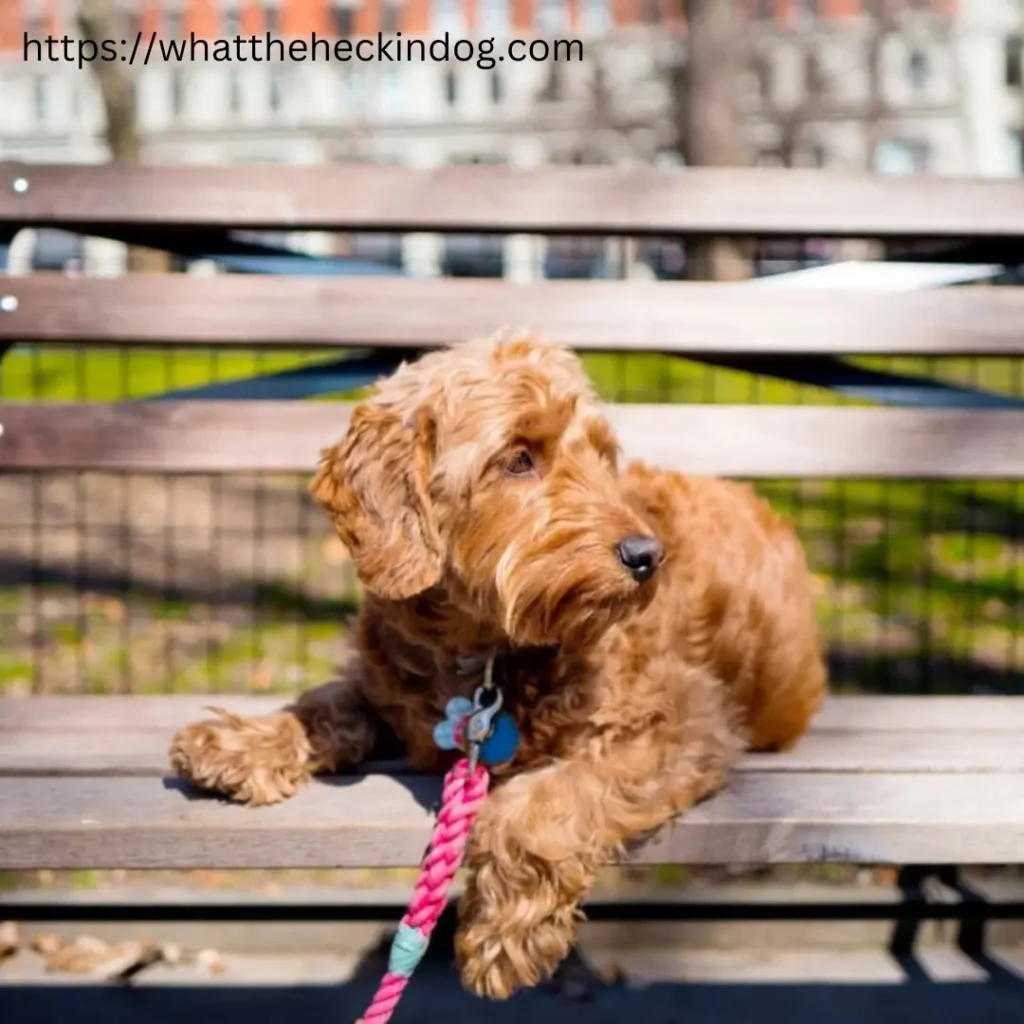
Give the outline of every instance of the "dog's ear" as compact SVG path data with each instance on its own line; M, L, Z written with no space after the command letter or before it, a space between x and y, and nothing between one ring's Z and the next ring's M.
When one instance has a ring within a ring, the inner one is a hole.
M355 409L347 434L335 447L322 450L319 469L310 487L313 497L326 509L338 533L352 555L360 579L370 591L386 599L404 599L417 595L436 583L441 575L443 547L434 522L428 488L434 441L433 421L425 410L408 422L390 409L366 404Z

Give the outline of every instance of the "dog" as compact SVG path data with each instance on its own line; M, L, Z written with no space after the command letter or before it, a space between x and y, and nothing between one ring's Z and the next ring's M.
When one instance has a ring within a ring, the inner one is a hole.
M466 857L469 883L459 906L456 960L466 989L497 1000L549 978L573 945L580 903L599 869L726 784L728 768L747 750L774 751L791 747L807 729L827 690L826 672L806 556L794 531L745 483L664 472L637 461L621 466L617 438L576 353L528 334L507 332L427 354L385 378L353 412L344 438L324 451L310 489L350 553L365 592L355 627L355 654L336 681L305 693L277 714L243 719L226 711L177 733L169 755L176 772L196 785L254 806L289 798L312 774L347 770L397 742L414 768L443 772L457 755L439 748L433 735L451 697L472 695L489 658L519 732L519 746L510 762L493 768L493 787L472 829Z

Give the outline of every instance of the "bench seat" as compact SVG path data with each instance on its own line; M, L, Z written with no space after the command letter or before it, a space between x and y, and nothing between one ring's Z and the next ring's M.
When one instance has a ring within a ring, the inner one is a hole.
M42 697L0 700L0 870L100 868L313 868L417 866L428 841L439 780L403 772L400 765L372 764L359 774L317 780L295 798L275 807L251 810L197 794L167 774L166 752L174 729L205 714L204 705L219 702L244 715L274 710L281 698L240 695L199 696ZM631 855L636 864L747 864L818 862L917 864L995 864L1017 862L1024 844L1024 700L1010 697L832 697L798 748L782 755L747 755L726 789L663 830Z

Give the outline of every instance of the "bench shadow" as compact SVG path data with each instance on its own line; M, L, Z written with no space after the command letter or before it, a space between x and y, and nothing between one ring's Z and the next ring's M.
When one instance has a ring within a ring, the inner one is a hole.
M394 1014L393 1024L522 1024L621 1024L632 1020L663 1024L865 1024L1017 1024L1024 1019L1024 977L984 951L984 922L961 925L959 947L987 973L981 981L934 981L916 956L917 930L896 921L889 953L903 971L889 980L857 979L858 968L851 968L849 981L685 980L687 953L680 950L668 980L633 951L631 968L602 972L590 967L582 954L574 954L552 982L503 1002L482 1001L463 991L453 964L453 943L457 922L455 907L449 904L441 916L427 952ZM50 982L4 984L5 969L0 968L0 1019L45 1024L155 1024L223 1024L232 1018L250 1024L292 1024L306 1020L324 1024L353 1024L366 1009L385 970L392 933L389 929L352 964L337 966L337 983L327 975L316 981L276 980L266 975L273 969L265 956L247 968L235 967L230 960L224 977L204 976L190 984L187 975L165 982L144 973L125 984L94 985L63 977ZM907 898L918 899L925 876L943 869L904 869L899 884ZM985 901L952 875L940 879L958 890L965 900ZM753 948L748 963L757 964L765 952Z
M409 793L422 809L432 813L437 812L440 802L441 780L438 776L406 774L400 763L394 764L382 762L365 765L361 771L344 774L316 776L309 785L345 788L359 785L368 775L386 772ZM229 798L215 791L201 789L189 781L173 776L165 776L160 780L164 789L181 795L188 802L210 802L228 806L234 804ZM404 774L393 774L400 771Z
M436 953L425 958L394 1015L392 1024L470 1024L522 1024L615 1024L640 1019L656 1024L748 1024L752 1021L798 1024L948 1024L1018 1024L1024 1017L1024 984L999 981L935 983L916 973L903 982L774 983L655 981L645 984L633 978L599 987L585 999L571 999L548 988L522 993L505 1002L482 1002L462 990L451 963ZM382 971L385 954L381 947L364 956L351 978L341 983L279 983L231 984L223 982L112 985L50 984L0 984L0 1019L38 1024L124 1024L222 1024L232 1016L249 1024L288 1024L308 1020L331 1024L353 1024L369 1004Z

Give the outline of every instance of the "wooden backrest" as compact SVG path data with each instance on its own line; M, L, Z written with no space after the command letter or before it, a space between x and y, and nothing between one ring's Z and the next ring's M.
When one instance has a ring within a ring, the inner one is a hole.
M191 228L237 227L246 229L516 232L582 235L733 235L762 237L839 237L905 239L1019 239L1024 236L1024 194L1015 180L964 180L939 177L883 177L803 170L562 167L522 170L490 165L454 165L431 171L376 165L153 167L58 165L27 166L0 162L0 222L70 227L83 231L102 226L170 225Z
M1017 355L1024 353L1024 290L978 286L903 293L772 290L751 284L579 281L518 284L493 280L157 275L134 275L110 279L43 275L0 279L0 347L9 343L156 345L430 348L510 325L523 325L585 351L776 355L834 354ZM643 236L851 237L906 241L977 241L1010 250L1024 239L1024 195L1016 182L881 178L801 171L554 168L526 172L480 165L423 172L391 167L34 167L0 163L0 233L22 227L55 227L143 242L151 231L216 239L224 229L485 232ZM1024 477L1024 414L1021 410L620 405L613 412L627 454L693 471L752 477ZM120 403L0 403L0 470L97 468L177 472L310 471L320 447L342 432L349 408L337 403L193 400Z

